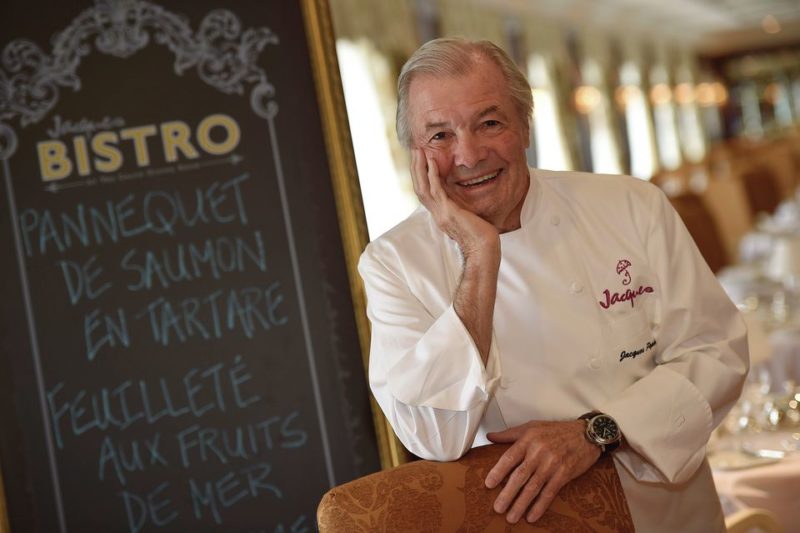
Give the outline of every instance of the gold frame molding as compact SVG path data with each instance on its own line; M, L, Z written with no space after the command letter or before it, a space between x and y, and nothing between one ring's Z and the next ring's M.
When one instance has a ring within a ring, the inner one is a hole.
M0 471L0 533L10 533L10 527L8 519L6 499L5 496L3 478L1 468Z
M345 105L338 65L332 22L328 0L301 0L318 100L344 251L364 367L368 371L370 328L366 312L366 298L357 268L359 258L368 241L368 236ZM408 462L408 453L397 438L374 398L370 395L370 400L382 467L386 469Z

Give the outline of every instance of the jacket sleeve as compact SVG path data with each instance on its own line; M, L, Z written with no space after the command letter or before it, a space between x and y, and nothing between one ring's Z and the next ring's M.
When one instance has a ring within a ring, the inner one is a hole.
M656 273L661 292L660 304L656 312L656 337L661 349L653 371L627 388L619 395L597 407L617 419L628 445L615 453L616 459L640 481L680 483L689 479L705 459L705 447L712 431L721 421L738 399L749 365L746 329L742 318L711 272L679 217L660 190L653 194L648 224L644 222L647 256Z
M472 338L451 305L442 311L430 310L414 295L404 276L404 264L391 247L379 241L370 245L361 257L359 271L364 281L368 303L367 310L372 329L369 370L369 382L374 395L397 435L409 451L422 458L445 461L457 459L471 447L490 397L499 380L500 370L494 339L486 368Z

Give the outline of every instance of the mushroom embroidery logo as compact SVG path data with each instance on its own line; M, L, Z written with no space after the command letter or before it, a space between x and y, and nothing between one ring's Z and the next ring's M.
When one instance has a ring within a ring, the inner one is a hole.
M603 309L607 309L616 304L622 302L629 302L632 308L636 298L645 294L654 292L653 286L641 285L636 289L632 289L628 287L622 292L612 292L608 289L603 290L603 299L598 302ZM616 269L616 274L623 276L622 285L628 286L632 280L630 273L628 269L632 267L632 263L626 259L621 259L617 262Z
M622 259L618 261L616 269L617 274L624 274L623 285L627 285L631 283L631 278L629 273L627 269L632 266L629 260Z

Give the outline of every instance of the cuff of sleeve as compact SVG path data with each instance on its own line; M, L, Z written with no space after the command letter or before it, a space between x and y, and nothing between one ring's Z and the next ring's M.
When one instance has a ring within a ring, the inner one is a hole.
M620 397L597 407L615 418L631 451L622 448L615 453L617 460L639 481L680 483L689 479L705 458L705 447L710 437L713 426L712 412L706 400L695 386L681 375L661 365L649 375L630 386Z
M493 338L486 367L483 362L471 336L451 305L437 320L411 352L402 357L388 372L388 388L396 399L408 405L429 407L454 411L466 411L487 400L498 385L501 374L499 355Z

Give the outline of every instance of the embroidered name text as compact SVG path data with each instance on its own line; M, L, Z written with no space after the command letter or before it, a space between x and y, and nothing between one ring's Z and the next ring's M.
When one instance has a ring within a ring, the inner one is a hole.
M645 293L651 293L655 290L650 286L641 286L635 290L627 289L622 293L614 292L612 295L608 289L602 291L605 297L605 301L599 301L600 306L606 309L615 304L621 302L629 301L632 307L634 307L634 302L635 298Z
M645 347L640 348L640 349L629 352L623 350L620 354L619 362L620 362L627 358L634 358L639 355L653 348L656 344L656 340L654 338L652 341L648 341Z

